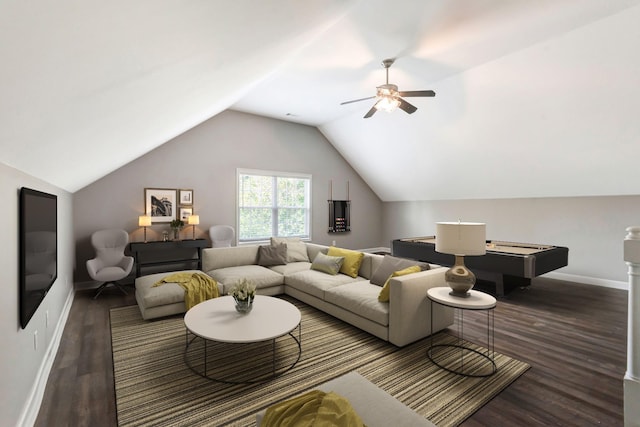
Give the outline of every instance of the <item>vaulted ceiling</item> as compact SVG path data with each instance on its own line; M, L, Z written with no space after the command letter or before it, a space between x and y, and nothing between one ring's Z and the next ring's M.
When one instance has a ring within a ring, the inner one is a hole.
M0 0L0 126L1 162L74 192L228 108L317 127L384 201L409 200L639 194L636 160L640 155L640 86L637 79L640 74L640 0L367 0L171 1L165 0L24 2ZM402 90L433 89L437 97L406 99L419 109L411 115L399 110L362 119L375 100L339 105L342 101L373 96L386 77L381 60L395 58L389 77Z

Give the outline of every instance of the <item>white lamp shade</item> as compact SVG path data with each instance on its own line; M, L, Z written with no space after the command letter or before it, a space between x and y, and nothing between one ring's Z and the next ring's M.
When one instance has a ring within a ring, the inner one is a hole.
M147 215L141 215L143 216L139 216L139 226L141 227L152 226L151 217Z
M437 252L457 255L484 255L486 252L486 223L454 222L440 222L436 224L436 242L435 249Z
M188 218L188 225L199 225L199 215L190 215Z

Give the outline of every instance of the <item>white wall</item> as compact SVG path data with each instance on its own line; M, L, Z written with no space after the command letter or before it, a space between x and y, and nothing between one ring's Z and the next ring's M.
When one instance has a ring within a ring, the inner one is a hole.
M627 10L435 82L402 82L402 87L434 89L436 98L414 101L420 110L413 114L384 114L365 120L359 115L345 117L320 128L383 201L454 200L510 198L639 195L637 159L640 155L640 122L637 117L640 106L640 50L637 45L640 38L640 5ZM394 134L381 139L391 128ZM399 60L395 76L402 69Z
M144 209L143 198L144 187L194 189L194 213L200 214L200 225L196 227L196 237L208 238L208 228L215 224L228 224L236 226L236 168L243 168L306 173L312 175L312 241L329 245L334 239L337 245L349 248L368 248L378 246L381 239L382 204L379 199L316 128L234 111L225 111L169 142L75 193L74 198L76 253L76 281L89 280L83 263L94 254L88 241L92 232L100 228L119 227L130 232L131 241L143 241L143 231L136 223ZM350 187L352 232L333 234L327 233L329 186L329 180L333 180L333 199L347 198L347 180ZM148 240L158 240L168 225L155 225L147 229ZM191 237L191 226L183 230L183 236Z
M5 205L0 214L5 228L5 246L0 261L0 269L3 273L3 293L0 299L0 340L3 344L0 352L0 423L9 426L18 425L22 422L30 425L35 419L50 367L55 356L55 352L73 296L72 274L73 264L72 196L64 191L0 163L0 194ZM19 318L19 219L19 189L24 186L53 194L58 195L58 278L25 329L21 329ZM37 330L37 351L34 345L34 334ZM45 315L48 310L49 323L47 328Z
M556 271L584 282L616 286L623 286L627 281L627 267L623 260L623 241L626 227L640 224L640 196L604 196L598 197L543 198L443 201L401 202L385 203L383 225L385 246L389 246L392 239L435 234L435 223L439 221L478 221L487 223L487 239L565 246L569 248L569 266Z

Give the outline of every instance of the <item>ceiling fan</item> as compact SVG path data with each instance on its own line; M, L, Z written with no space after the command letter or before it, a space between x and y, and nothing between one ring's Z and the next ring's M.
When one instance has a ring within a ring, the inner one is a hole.
M386 59L381 62L386 70L386 84L377 87L377 94L374 96L348 101L343 102L339 105L343 105L376 98L378 100L371 109L365 114L364 118L369 118L378 110L384 110L390 112L398 108L409 114L414 113L418 108L406 101L401 97L434 97L436 93L432 90L406 91L399 92L397 84L389 84L389 69L396 59Z

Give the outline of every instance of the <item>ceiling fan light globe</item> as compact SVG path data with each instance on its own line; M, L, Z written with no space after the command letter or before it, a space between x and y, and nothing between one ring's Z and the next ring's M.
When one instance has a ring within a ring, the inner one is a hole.
M383 96L375 105L375 109L390 112L391 112L398 108L400 102L397 98L387 96Z

